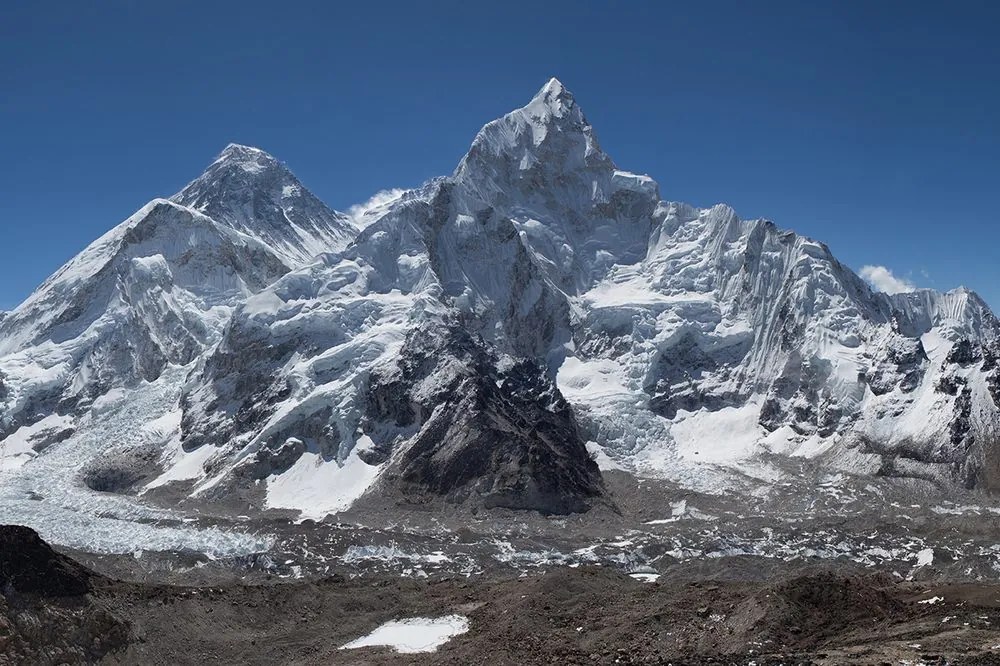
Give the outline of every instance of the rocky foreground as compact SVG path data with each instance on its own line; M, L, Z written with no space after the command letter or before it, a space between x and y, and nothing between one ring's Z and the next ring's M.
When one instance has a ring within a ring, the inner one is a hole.
M552 568L528 576L454 577L416 579L393 576L333 577L306 581L269 581L189 587L118 580L93 572L51 548L27 527L0 527L0 662L12 664L175 664L198 663L245 664L596 664L627 663L722 664L888 664L1000 664L1000 584L901 581L889 575L844 565L805 567L745 557L702 561L647 583L608 567ZM400 654L388 648L340 649L390 619L447 615L467 617L470 629L428 654Z

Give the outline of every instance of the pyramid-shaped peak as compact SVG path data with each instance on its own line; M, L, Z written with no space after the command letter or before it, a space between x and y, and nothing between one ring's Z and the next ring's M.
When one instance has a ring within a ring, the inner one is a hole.
M330 209L300 182L285 164L259 148L230 142L203 173L172 197L171 201L191 209L227 226L262 242L272 250L290 267L302 264L321 253L339 250L351 240L357 231L348 217Z
M485 125L476 136L470 150L456 169L455 176L477 191L479 196L488 199L499 193L508 196L511 189L522 187L524 172L531 171L535 174L529 180L537 186L545 181L561 188L571 181L587 190L592 190L595 179L609 182L615 170L614 162L602 151L591 127L572 94L558 78L551 78L527 104ZM577 179L569 178L572 173L580 175Z
M265 151L255 147L230 142L217 157L212 166L231 165L252 173L259 172L267 168L281 165L274 157Z
M270 157L270 155L261 149L256 147L237 143L229 143L222 152L222 154L243 155L264 155Z
M271 188L285 184L298 186L298 182L287 167L267 152L255 147L234 143L230 143L221 151L203 173L172 197L172 201L203 211L211 206L213 202L232 197L234 193L249 188Z
M553 116L559 118L564 117L576 109L575 98L559 79L553 77L543 86L524 109L534 116Z
M561 96L566 96L571 98L572 94L559 79L552 77L541 89L536 96L544 96L554 98Z

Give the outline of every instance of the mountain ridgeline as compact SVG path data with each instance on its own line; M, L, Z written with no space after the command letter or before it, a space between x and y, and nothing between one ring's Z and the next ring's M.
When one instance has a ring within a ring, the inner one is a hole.
M446 501L560 514L583 511L606 499L602 470L615 469L717 493L735 483L768 484L789 473L781 461L812 460L825 469L992 490L1000 484L1000 323L971 290L878 294L819 243L761 220L742 220L724 204L705 209L664 200L652 178L619 169L605 152L573 95L553 78L528 104L484 126L454 172L365 212L365 228L321 203L278 160L255 148L232 145L177 196L152 201L60 269L17 309L0 317L0 440L3 468L13 475L55 446L74 447L111 410L133 410L136 424L158 424L134 437L153 449L151 471L125 485L138 494L169 487L191 498L324 517L371 495L406 502ZM117 446L86 461L87 471L121 468L136 452ZM171 401L115 403L116 393L158 383Z

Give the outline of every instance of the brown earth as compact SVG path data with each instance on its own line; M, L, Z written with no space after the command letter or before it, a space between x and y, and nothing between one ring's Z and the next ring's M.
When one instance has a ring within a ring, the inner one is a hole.
M786 566L759 580L759 558L730 558L676 570L648 584L606 567L553 568L530 576L462 577L417 580L390 576L345 578L340 576L314 581L187 587L117 581L91 572L48 547L27 528L1 528L0 533L0 663L9 664L455 664L890 664L909 663L1000 664L1000 584L903 582L886 574L847 568ZM390 619L453 614L467 615L472 628L431 654L402 655L385 648L338 649Z

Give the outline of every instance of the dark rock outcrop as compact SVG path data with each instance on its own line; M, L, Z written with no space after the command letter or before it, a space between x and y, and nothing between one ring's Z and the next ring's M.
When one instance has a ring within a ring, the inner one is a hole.
M23 594L34 594L47 597L63 597L84 595L89 591L92 574L83 567L55 551L31 528L20 526L1 526L0 531L0 582L5 592L11 590Z
M390 476L408 496L430 493L458 501L475 497L486 506L537 510L548 515L583 511L604 492L599 471L579 435L570 406L538 365L524 359L503 370L484 344L460 327L443 330L416 330L409 335L397 365L372 375L367 416L375 422L388 422L398 428L418 426L419 431L396 460Z
M127 645L131 636L129 624L110 612L90 594L100 577L67 557L56 552L29 527L0 525L0 663L44 665L97 663L108 655L119 651Z

